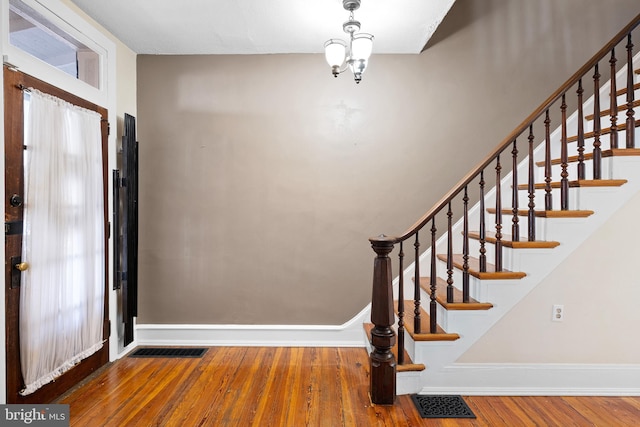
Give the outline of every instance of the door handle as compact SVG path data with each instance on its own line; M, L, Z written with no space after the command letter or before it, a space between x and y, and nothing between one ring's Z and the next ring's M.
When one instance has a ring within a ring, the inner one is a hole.
M26 271L29 267L29 264L26 262L19 262L14 265L14 268L22 272L22 271Z

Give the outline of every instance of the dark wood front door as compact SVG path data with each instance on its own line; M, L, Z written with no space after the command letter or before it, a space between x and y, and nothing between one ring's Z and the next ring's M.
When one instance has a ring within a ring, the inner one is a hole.
M19 307L20 297L20 273L17 266L21 261L24 182L23 154L24 150L24 88L32 87L76 105L96 111L102 115L102 140L105 236L108 236L107 208L107 137L108 131L107 110L18 71L8 69L5 65L4 69L5 135L5 297L6 313L5 318L6 340L6 383L7 403L49 403L108 361L109 350L108 345L109 328L108 317L108 268L105 268L105 292L103 337L105 344L102 349L85 359L55 381L26 396L22 396L18 393L24 386L20 365ZM105 237L105 265L108 265L107 253L108 241Z

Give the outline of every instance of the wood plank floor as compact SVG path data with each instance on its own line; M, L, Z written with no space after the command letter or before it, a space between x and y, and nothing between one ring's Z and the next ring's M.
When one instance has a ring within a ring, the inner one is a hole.
M395 406L372 405L368 396L368 356L363 348L284 348L262 347L211 347L202 358L123 358L103 368L82 384L57 401L70 404L71 426L181 426L264 426L287 427L310 426L560 426L640 426L640 397L490 397L468 396L464 399L477 417L473 420L457 419L422 419L408 396L399 396Z

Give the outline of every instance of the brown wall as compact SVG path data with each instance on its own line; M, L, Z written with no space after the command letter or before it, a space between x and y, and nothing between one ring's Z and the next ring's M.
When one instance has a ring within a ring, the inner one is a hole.
M636 0L458 0L427 48L421 55L374 55L361 85L355 85L347 73L334 80L322 55L203 56L138 56L138 131L140 143L140 303L138 323L228 324L342 324L369 303L373 254L366 239L372 235L401 233L421 214L617 32L640 11Z

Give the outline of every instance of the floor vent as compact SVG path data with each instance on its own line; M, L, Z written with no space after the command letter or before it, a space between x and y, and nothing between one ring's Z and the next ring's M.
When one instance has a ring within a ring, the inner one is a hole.
M422 418L476 418L476 417L461 396L439 395L418 395L414 394L411 397Z
M128 356L131 357L144 357L149 358L153 357L162 358L198 358L203 356L207 350L206 348L177 348L167 347L165 348L151 347L137 349Z

